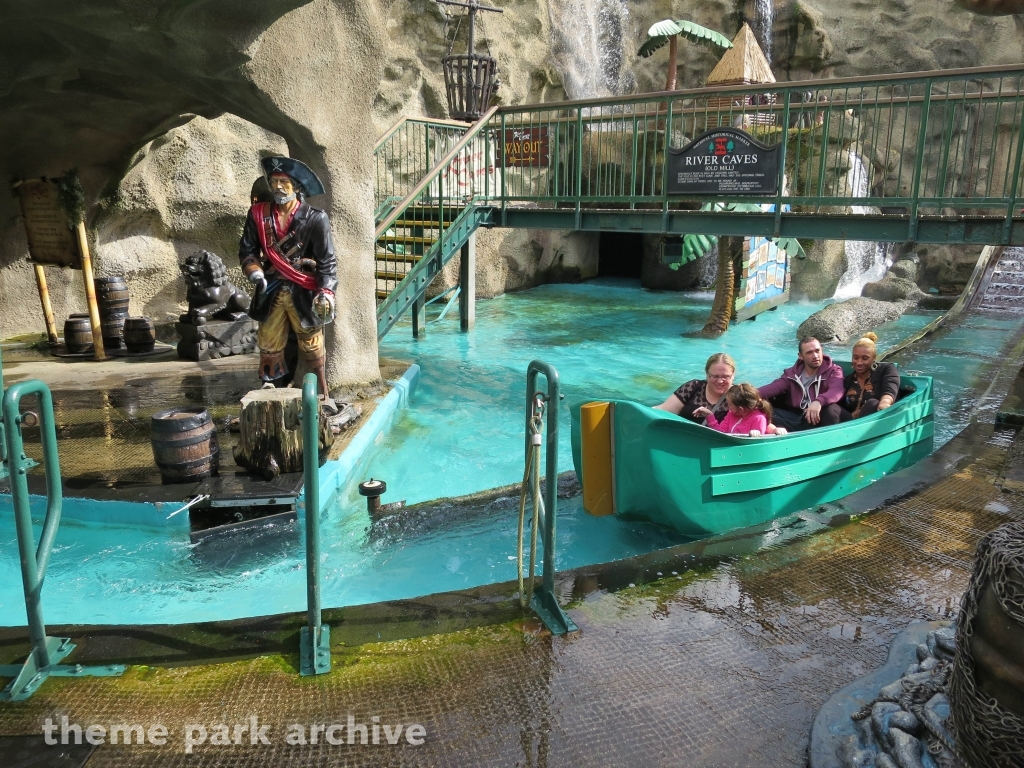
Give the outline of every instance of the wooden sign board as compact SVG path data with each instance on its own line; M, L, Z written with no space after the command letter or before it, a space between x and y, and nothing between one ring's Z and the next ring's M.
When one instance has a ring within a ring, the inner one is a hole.
M763 144L745 132L731 128L718 128L706 132L682 149L670 149L668 161L668 194L727 194L744 195L777 194L779 179L779 145L771 147Z
M504 167L548 167L550 163L550 154L548 128L544 126L525 128L507 128L500 132L501 140L499 144L500 161Z
M15 184L20 201L29 246L30 260L37 264L63 266L81 269L81 261L75 242L74 231L70 229L67 214L59 204L57 183L44 178L22 181Z

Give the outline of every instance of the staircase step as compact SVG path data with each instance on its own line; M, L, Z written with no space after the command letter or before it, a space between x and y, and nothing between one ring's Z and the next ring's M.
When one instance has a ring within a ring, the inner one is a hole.
M420 261L423 257L422 255L408 254L396 254L389 252L382 252L378 251L375 255L377 262L391 262L414 263Z
M437 221L414 219L397 219L392 226L401 228L402 227L408 228L413 227L421 227L433 229L437 229L439 225Z
M407 235L396 235L386 234L377 239L378 246L385 243L392 244L422 244L426 245L436 243L438 238Z
M401 272L393 270L383 270L379 269L375 271L375 278L381 280L387 280L400 281L406 277L409 273L407 272Z

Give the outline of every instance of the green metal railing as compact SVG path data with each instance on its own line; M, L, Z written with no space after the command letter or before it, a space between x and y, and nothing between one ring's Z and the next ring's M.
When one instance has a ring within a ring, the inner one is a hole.
M469 125L462 122L421 118L403 118L390 128L374 145L375 175L375 210L378 217L387 212L390 206L404 198L412 188L437 164L448 151L468 131Z
M1020 65L687 90L492 109L414 184L413 177L433 159L426 142L406 161L397 160L404 148L437 128L414 125L409 140L392 131L380 144L378 165L396 169L378 179L378 279L382 300L378 307L378 338L421 297L431 279L457 249L452 246L482 224L510 227L778 237L1024 245L1024 66ZM770 195L668 195L668 156L705 132L725 125L743 129L765 144L779 147L778 193ZM715 200L772 205L772 210L701 210ZM507 145L519 137L543 149L528 158ZM399 253L401 242L416 242L424 256Z
M52 399L49 388L42 381L30 380L14 384L2 394L2 434L4 442L3 466L10 481L30 639L32 648L24 664L0 665L0 677L14 678L0 693L0 701L19 701L29 698L49 676L110 676L123 674L125 667L120 665L93 667L59 665L76 647L69 638L47 637L42 608L42 589L61 515L62 491ZM24 454L23 426L40 426L47 504L41 535L37 544L34 536L26 471L36 464ZM21 399L34 394L38 402L38 413L21 411ZM0 389L2 389L2 361L0 361Z
M759 85L696 89L614 98L501 108L488 125L494 134L543 135L549 147L545 165L504 169L500 191L493 200L503 207L522 201L552 206L601 204L632 209L686 207L694 198L666 194L666 159L668 148L681 148L703 132L722 126L742 128L766 144L781 146L780 172L786 181L776 196L728 196L728 200L766 203L797 205L805 212L854 205L899 208L911 216L965 214L1010 217L1021 201L1021 163L1024 146L1024 65L1010 66ZM856 171L857 161L865 163L864 173Z
M556 522L557 514L558 448L559 376L554 366L535 359L528 365L526 395L526 456L530 456L531 422L538 401L546 407L546 420L544 498L544 512L542 521L543 573L541 587L535 590L530 602L530 606L554 636L576 631L578 627L559 606L555 592ZM538 378L541 374L546 378L546 389L538 388ZM530 477L526 485L531 485L539 479Z
M431 241L409 272L404 271L407 263L404 254L377 250L377 268L383 274L400 274L402 279L377 306L378 338L382 338L404 312L421 299L429 284L441 269L467 241L475 229L490 216L488 202L498 190L491 133L484 129L498 108L491 108L480 121L467 130L440 161L409 190L403 199L391 206L376 227L375 240L379 243L390 238L397 241L429 231Z
M331 671L330 642L330 627L322 623L320 561L319 421L320 409L318 398L316 374L307 372L303 382L302 409L306 550L307 592L307 625L300 630L300 675L305 676L324 674Z

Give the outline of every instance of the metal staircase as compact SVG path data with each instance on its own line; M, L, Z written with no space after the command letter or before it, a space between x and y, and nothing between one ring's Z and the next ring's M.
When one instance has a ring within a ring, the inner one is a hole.
M437 161L399 201L378 192L378 216L375 237L375 285L377 308L378 339L382 338L408 309L413 311L414 332L421 316L425 292L436 275L466 245L476 228L490 220L492 208L475 204L486 200L493 192L489 187L486 167L482 189L474 186L480 157L488 159L490 136L483 130L497 109L492 107L474 126L465 128L446 154ZM459 183L467 178L468 184Z
M404 311L421 306L427 285L479 225L548 230L605 231L678 235L691 234L928 243L968 243L1024 247L1024 63L1006 66L696 89L493 108L471 127L446 121L406 121L378 143L376 282L379 338L385 334ZM671 159L687 148L687 160L699 161L700 141L725 127L740 129L776 154L773 184L752 185L753 192L677 192L670 181Z

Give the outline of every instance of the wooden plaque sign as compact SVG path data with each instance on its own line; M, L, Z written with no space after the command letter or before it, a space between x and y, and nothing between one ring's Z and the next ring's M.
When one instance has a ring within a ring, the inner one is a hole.
M548 167L550 163L549 136L547 126L526 128L507 128L500 134L502 138L499 144L502 167Z
M745 132L730 128L718 128L706 132L682 149L670 149L668 160L668 194L723 194L746 195L777 194L779 179L779 145L772 147L763 144Z
M47 265L68 266L81 269L81 262L76 245L73 231L68 227L68 215L59 204L57 183L44 178L23 181L16 184L25 225L31 261L37 264Z

